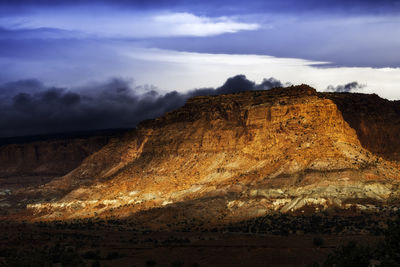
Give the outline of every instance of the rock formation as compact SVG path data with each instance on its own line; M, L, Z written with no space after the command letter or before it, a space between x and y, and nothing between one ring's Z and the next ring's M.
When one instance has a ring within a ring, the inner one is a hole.
M104 136L95 136L97 137L51 140L29 143L15 144L11 144L0 146L0 164L2 167L0 171L0 177L31 176L44 176L48 175L53 176L61 176L78 167L84 158L97 151L108 142L108 137Z
M303 85L284 88L277 88L266 91L253 91L227 95L196 97L189 99L183 107L154 120L144 121L134 130L117 139L113 139L105 146L85 159L82 164L67 174L30 191L39 195L35 203L27 204L28 218L36 220L45 220L99 217L134 218L140 213L151 212L153 221L164 222L179 214L188 218L221 222L230 222L264 215L271 212L313 212L328 209L345 209L354 208L372 210L391 206L399 197L400 169L398 165L400 146L399 104L385 100L373 95L326 93L318 93L310 86Z
M356 130L357 135L363 147L376 154L386 159L400 161L400 140L399 136L400 114L400 101L389 101L381 98L375 94L370 95L357 93L352 94L344 93L332 93L324 95L334 102L342 113L344 118L352 128Z
M63 176L80 165L85 158L97 151L109 142L110 139L118 137L122 130L117 131L99 131L88 133L77 133L71 134L9 138L0 138L0 213L9 212L13 207L17 206L21 207L37 198L37 194L36 190L37 186L45 184L57 177ZM27 194L28 189L32 189L31 194Z

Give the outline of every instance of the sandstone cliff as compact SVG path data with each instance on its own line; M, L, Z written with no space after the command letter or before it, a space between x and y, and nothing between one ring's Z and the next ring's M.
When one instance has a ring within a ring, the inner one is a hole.
M400 130L400 101L389 101L381 98L375 94L369 95L356 93L352 94L346 93L328 93L323 95L332 100L338 107L347 123L356 130L357 136L363 147L376 154L381 156L386 159L400 161L400 140L399 136Z
M70 134L26 137L6 138L0 139L0 214L9 213L18 208L25 207L27 203L31 203L38 199L43 199L36 190L38 186L45 184L51 181L56 177L62 177L72 170L79 166L85 158L104 147L112 138L118 138L124 130L106 130L87 133L76 133Z
M380 108L364 110L364 99L373 107L373 96L319 93L305 85L286 88L278 88L267 91L256 91L227 95L191 98L183 107L155 120L145 121L135 130L111 142L85 159L81 165L66 175L29 192L41 193L37 203L28 205L29 216L41 220L82 218L98 216L103 217L135 218L136 212L164 210L151 219L155 221L168 221L171 210L189 217L228 222L263 215L272 211L295 212L315 211L332 208L345 209L352 207L374 210L398 200L400 173L397 163L399 147L394 137L400 133L400 127L397 121L398 103L377 99ZM389 111L389 119L385 120L382 111Z
M51 140L28 143L16 144L9 144L0 146L0 166L3 166L0 170L0 177L12 177L19 176L40 175L61 176L78 167L84 158L97 151L108 142L109 137L105 136L97 136L93 137L85 138L61 139Z

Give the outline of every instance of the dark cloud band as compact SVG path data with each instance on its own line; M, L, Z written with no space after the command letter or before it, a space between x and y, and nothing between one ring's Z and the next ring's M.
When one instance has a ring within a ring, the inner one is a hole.
M353 81L355 82L348 83L344 85L333 86L331 85L327 87L326 91L331 92L354 92L359 91L366 87L366 85L362 84L357 83L359 82Z
M238 75L228 79L221 87L196 89L186 93L180 93L175 91L162 95L152 88L148 89L145 93L138 93L138 87L134 87L127 81L120 79L113 79L106 83L94 86L88 86L84 88L80 88L79 92L61 88L47 87L37 80L23 80L0 85L0 137L44 134L62 132L82 131L99 129L122 128L131 128L136 126L140 121L157 117L168 111L175 109L183 105L187 99L193 96L227 94L243 91L258 90L267 90L271 88L283 86L281 82L273 78L265 79L260 85L249 80L243 75Z

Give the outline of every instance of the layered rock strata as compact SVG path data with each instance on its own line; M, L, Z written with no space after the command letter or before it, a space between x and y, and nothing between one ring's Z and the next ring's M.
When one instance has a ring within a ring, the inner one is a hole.
M397 143L392 147L386 145L387 138L375 138L381 132L379 116L373 117L360 113L358 109L353 113L348 110L355 95L322 94L307 85L218 96L196 97L188 100L184 106L157 119L143 122L137 129L111 142L85 159L81 165L66 175L36 189L43 196L51 196L51 201L38 201L27 206L30 219L45 220L102 217L126 218L150 209L163 209L167 212L169 208L184 207L186 203L198 203L192 205L191 217L232 221L265 215L270 212L293 212L318 211L331 208L346 209L353 207L360 209L375 210L395 202L399 196L400 171L396 161L398 153ZM390 139L400 132L394 121L387 121ZM397 112L394 104L392 112ZM159 216L168 216L161 212Z

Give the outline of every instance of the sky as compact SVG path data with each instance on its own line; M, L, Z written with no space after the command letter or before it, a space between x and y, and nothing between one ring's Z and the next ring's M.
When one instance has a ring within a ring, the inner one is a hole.
M164 112L181 106L187 98L197 93L212 94L226 90L242 90L269 89L271 85L308 84L320 91L353 91L377 94L392 101L400 98L400 1L386 1L278 0L231 1L223 0L124 0L120 1L54 0L0 0L0 137L107 128L134 127L140 120L160 116ZM266 87L264 81L275 81ZM239 83L244 89L236 88Z

